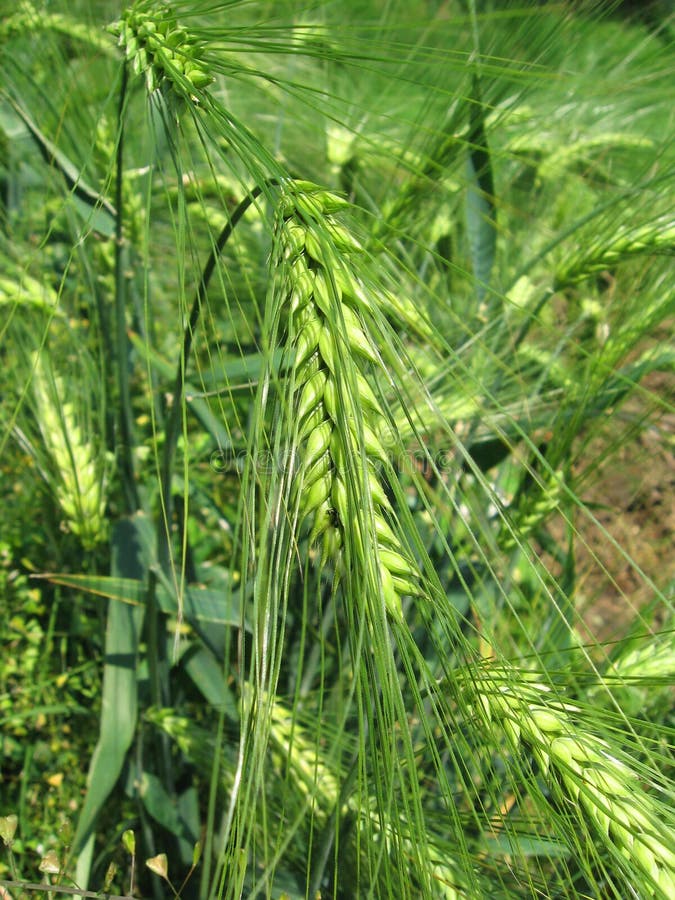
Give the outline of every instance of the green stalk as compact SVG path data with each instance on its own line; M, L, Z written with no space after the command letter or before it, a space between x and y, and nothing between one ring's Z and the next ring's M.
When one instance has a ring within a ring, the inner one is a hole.
M350 762L347 778L342 784L333 809L324 826L320 835L320 840L313 866L313 873L309 896L317 896L320 891L320 886L323 882L330 857L335 841L338 817L345 808L352 794L359 772L359 753L357 749ZM364 725L364 740L368 732L368 721Z
M235 228L243 216L263 191L263 186L256 186L237 206L228 222L223 228L212 250L202 273L184 332L183 343L176 372L171 409L167 418L161 474L160 493L163 505L164 527L159 529L158 538L158 561L163 570L168 571L170 558L170 543L169 538L173 507L171 492L171 475L175 451L178 439L187 364L203 304L206 300L209 284L218 260Z
M220 773L223 763L219 753L214 752L212 759L211 776L209 782L209 788L205 834L204 851L202 855L203 866L200 880L199 897L204 900L208 897L211 883L211 871L213 867L214 849L214 840L216 832L215 821ZM223 746L225 730L225 710L220 710L218 717L214 746L219 748Z
M127 513L134 513L141 507L136 482L132 449L133 445L133 414L130 395L128 352L130 347L126 325L126 280L125 273L127 257L123 226L124 215L123 204L124 117L128 80L127 64L123 64L118 110L119 131L116 152L115 204L117 212L115 219L115 322L116 354L119 401L119 426L121 441L119 449L119 461Z
M15 877L11 880L0 880L0 887L13 888L27 892L47 893L82 898L91 898L91 900L99 900L103 896L108 900L131 900L130 895L118 895L107 893L104 894L100 891L93 891L61 885L50 885L48 891L44 883L35 883L22 881Z
M157 601L157 573L150 571L146 599L147 614L145 621L145 633L147 644L147 655L150 695L152 707L162 708L171 704L166 629L159 627L161 614ZM163 783L172 794L174 789L168 737L160 734L161 753L159 763Z

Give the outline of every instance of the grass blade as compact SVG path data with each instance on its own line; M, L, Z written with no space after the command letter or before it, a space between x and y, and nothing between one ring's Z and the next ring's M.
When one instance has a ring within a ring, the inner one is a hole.
M90 764L87 793L80 815L74 840L75 853L80 851L91 837L98 817L119 777L136 729L138 703L137 690L137 657L144 610L124 603L112 603L109 607L105 644L105 657L99 739ZM141 550L142 544L135 523L128 518L117 523L113 533L113 576L119 578L140 578L144 573ZM88 878L87 854L83 854L78 867L78 883L86 885Z
M479 302L484 298L487 292L495 258L497 233L496 226L496 208L494 198L494 181L490 156L485 127L485 111L481 96L479 79L476 74L473 79L469 127L469 151L467 160L468 184L465 209L467 230L473 271L476 282L476 295Z

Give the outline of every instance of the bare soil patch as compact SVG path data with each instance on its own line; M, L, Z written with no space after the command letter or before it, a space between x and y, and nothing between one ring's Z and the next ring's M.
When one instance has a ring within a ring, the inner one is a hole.
M660 410L644 420L644 401L635 396L618 414L624 433L632 420L637 426L628 441L617 435L617 423L612 423L589 445L588 452L595 461L593 476L579 491L584 501L590 505L597 524L587 515L577 522L580 533L577 556L578 594L579 610L590 636L595 640L610 641L620 638L641 611L646 611L657 595L656 588L666 593L672 589L675 571L675 413ZM644 386L654 395L675 401L675 385L669 376L658 374L646 380ZM657 600L653 614L645 614L645 628L657 628L664 623L665 608Z

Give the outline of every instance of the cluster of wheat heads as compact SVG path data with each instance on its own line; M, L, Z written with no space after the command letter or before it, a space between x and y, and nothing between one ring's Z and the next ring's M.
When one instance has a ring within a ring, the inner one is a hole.
M277 213L272 261L275 288L281 296L285 380L280 395L284 425L292 423L292 454L282 485L283 508L299 548L333 568L342 581L357 570L369 598L377 597L389 622L402 622L402 600L426 589L416 557L398 526L389 460L393 438L386 398L397 388L390 381L378 333L377 306L397 306L366 279L368 251L341 222L345 201L313 185L296 181L283 187ZM672 861L654 829L657 806L642 798L638 779L626 765L615 760L608 745L572 721L573 710L555 700L543 701L547 691L514 673L505 687L495 679L478 684L479 706L495 727L491 745L503 743L503 734L513 737L513 757L521 759L519 774L527 769L521 758L534 756L545 778L619 855L629 854L651 883L669 892L672 886ZM383 749L376 744L388 723L405 729L413 716L409 693L384 724L373 743L360 745L360 800L339 795L345 771L329 765L311 731L305 733L275 696L272 677L250 717L268 715L272 752L260 760L261 767L278 755L283 769L291 768L300 817L307 806L324 827L335 809L356 818L365 839L373 838L372 858L399 843L399 861L423 856L415 847L421 827L386 802L393 780L376 785L376 776L395 760L396 746ZM186 99L212 81L203 60L202 47L174 19L169 6L134 4L114 29L130 68L145 79L149 92L163 86ZM95 523L102 515L93 485L77 482L77 475L91 477L86 436L79 429L73 408L65 404L52 420L44 399L41 420L73 445L65 453L54 442L52 454L73 482L68 493L92 498L88 521ZM500 550L528 535L556 504L563 491L563 479L555 472L540 477L538 500L525 499L514 511L514 526L503 530ZM563 281L614 259L610 253L593 249L593 260L578 259ZM451 885L462 882L451 857L430 876ZM229 760L227 792L237 791L237 760ZM628 251L642 252L646 236L631 232ZM363 761L372 746L384 758L379 773L376 760ZM401 764L415 782L414 757L410 753ZM372 710L360 711L359 730L366 730ZM380 682L375 677L361 687L376 695ZM308 859L313 835L305 829L303 848ZM628 785L641 802L630 806L624 786ZM443 857L426 838L433 862ZM405 679L397 659L394 684ZM415 310L405 309L406 322L415 324ZM79 455L81 467L74 471L71 460ZM130 197L123 204L130 222ZM101 144L116 142L101 133ZM185 730L197 730L188 718ZM265 199L277 199L271 188ZM260 657L268 650L260 641Z
M429 588L419 563L401 536L390 495L388 452L393 440L382 387L388 383L373 309L379 295L362 279L364 248L338 219L347 204L337 196L308 183L295 182L284 189L277 216L274 264L286 314L284 336L288 385L283 397L287 422L292 422L293 452L283 485L287 514L299 544L303 539L323 563L333 563L338 579L342 570L351 571L356 546L366 547L366 580L371 566L389 621L402 623L402 598L423 596ZM627 877L639 870L652 896L675 889L674 857L657 826L664 818L662 804L640 788L639 776L615 754L608 742L581 727L571 714L576 711L521 671L512 670L507 680L491 675L473 685L495 746L507 739L517 753L519 772L528 770L522 757L534 757L554 799L562 798L576 813L578 827L596 838L615 860L603 876L613 884L618 872ZM406 848L405 829L396 825L400 847ZM530 511L536 521L550 510L550 500L545 510ZM601 859L600 851L588 854L593 866Z

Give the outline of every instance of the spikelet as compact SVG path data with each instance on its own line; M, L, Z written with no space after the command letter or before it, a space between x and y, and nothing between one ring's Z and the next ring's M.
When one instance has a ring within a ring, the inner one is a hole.
M388 425L378 399L365 374L367 366L383 370L378 350L371 336L370 313L375 298L355 273L361 248L355 237L335 219L335 214L348 205L340 198L305 182L297 182L282 200L278 231L279 258L274 264L283 273L282 287L289 312L288 348L294 367L292 407L297 436L299 462L292 492L301 531L307 531L311 546L321 542L324 558L338 555L349 530L357 527L359 509L372 513L373 532L369 544L376 550L379 576L387 609L392 616L400 617L401 597L418 593L419 570L391 527L391 507L379 475L379 464L385 461Z
M32 386L38 423L44 446L51 461L54 477L49 479L70 530L79 537L84 547L89 549L106 538L104 480L100 459L91 441L86 439L81 426L82 416L78 414L76 401L65 400L67 393L64 381L53 372L41 353L34 355Z

